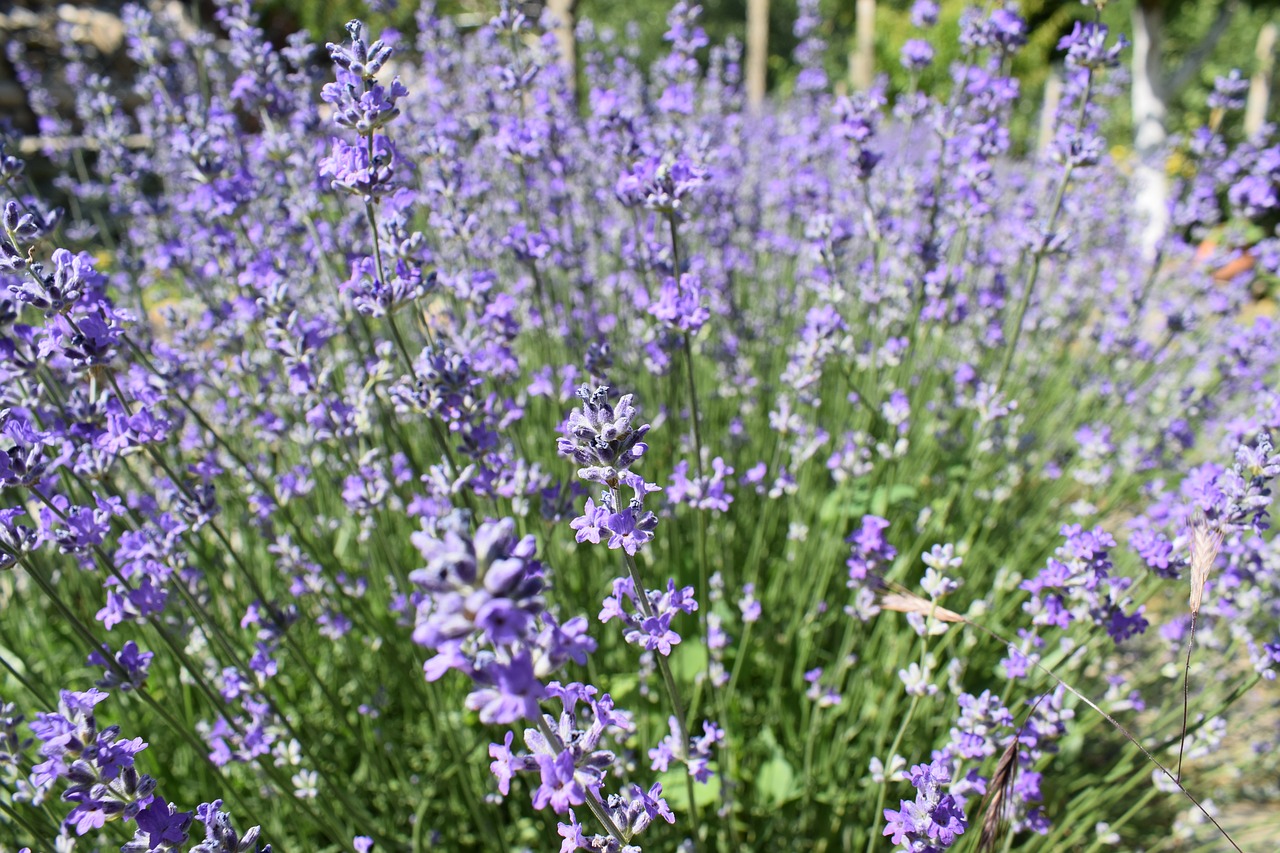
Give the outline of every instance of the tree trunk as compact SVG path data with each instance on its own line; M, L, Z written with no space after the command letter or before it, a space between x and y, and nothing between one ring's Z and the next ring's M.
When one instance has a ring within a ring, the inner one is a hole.
M1167 230L1169 188L1164 166L1164 148L1167 137L1165 122L1167 110L1161 51L1164 21L1161 0L1141 0L1133 10L1132 109L1134 127L1136 211L1142 250L1148 258L1154 258L1159 243Z
M575 16L578 0L546 0L546 7L556 19L553 32L556 40L559 57L558 62L564 73L567 85L576 102L578 96L577 77L577 66L576 23Z
M768 55L769 0L747 0L746 84L748 104L753 111L758 111L763 103L766 91Z
M1246 104L1244 120L1244 130L1248 138L1257 134L1265 120L1269 102L1271 78L1274 65L1274 54L1277 38L1277 25L1268 21L1261 29L1257 42L1255 55L1257 62L1256 69L1251 79Z
M856 0L855 11L855 44L849 59L849 77L851 87L855 90L866 90L871 87L875 72L875 28L876 0Z

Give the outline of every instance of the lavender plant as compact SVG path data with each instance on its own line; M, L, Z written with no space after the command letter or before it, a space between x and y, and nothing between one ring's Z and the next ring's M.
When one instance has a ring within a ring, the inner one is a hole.
M1211 232L1262 222L1252 275L1280 274L1275 128L1236 143L1239 79L1218 86L1214 124L1181 139L1170 229L1153 258L1142 246L1125 166L1103 137L1126 43L1088 4L1058 45L1067 79L1044 155L1016 157L1010 117L1023 93L1010 71L1028 31L1015 5L970 9L960 23L960 62L934 70L938 5L919 1L901 62L917 83L928 68L945 86L833 94L816 2L800 2L795 92L748 110L737 43L712 44L688 1L671 8L665 55L643 69L627 36L578 22L581 76L567 78L550 25L510 6L470 29L424 4L413 36L353 23L323 52L300 35L273 46L242 0L217 0L216 35L139 5L126 8L129 91L95 77L68 37L57 74L77 85L70 105L16 46L9 49L47 132L74 129L97 140L98 152L43 151L64 177L36 188L10 135L0 154L0 841L7 849L264 850L672 850L1171 849L1232 831L1200 825L1232 791L1220 782L1226 766L1263 779L1274 770L1280 552L1268 525L1280 427L1280 359L1274 314L1250 304L1248 281L1214 279L1228 251L1201 247Z

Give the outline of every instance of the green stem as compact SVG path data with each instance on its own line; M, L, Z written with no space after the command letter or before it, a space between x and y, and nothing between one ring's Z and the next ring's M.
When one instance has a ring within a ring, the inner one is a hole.
M655 657L666 691L671 702L678 735L680 739L680 758L687 764L690 739L685 718L685 709L667 657L658 652ZM635 589L637 605L646 619L653 619L654 613L635 558L623 549L623 557L628 573ZM693 835L696 841L699 834L699 820L693 785L692 777L686 772L685 777L689 802L691 820L693 825Z

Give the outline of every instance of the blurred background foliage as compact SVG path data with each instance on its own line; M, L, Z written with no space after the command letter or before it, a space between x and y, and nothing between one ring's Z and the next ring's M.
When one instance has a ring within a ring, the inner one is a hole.
M1205 101L1215 78L1237 67L1247 79L1256 69L1255 47L1260 31L1269 22L1280 23L1280 4L1270 0L1174 0L1174 2L1144 1L1163 10L1162 62L1171 74L1190 58L1198 67L1169 97L1167 126L1174 135L1205 125L1210 115ZM1023 0L1018 5L1029 26L1029 42L1014 66L1026 96L1013 130L1022 147L1032 143L1044 90L1049 77L1060 70L1062 57L1055 47L1076 21L1093 15L1092 7L1075 0ZM364 16L375 26L392 27L406 34L413 33L416 4L408 0L396 4L374 3L372 16L367 0L269 0L261 5L268 30L280 36L304 27L320 41L340 37L343 24L352 17ZM616 32L635 39L646 62L661 54L670 0L577 0L577 15ZM922 35L908 19L913 0L878 0L875 21L875 73L887 75L890 95L905 90L910 78L898 61L904 42ZM768 77L770 97L786 97L798 71L791 58L797 40L791 31L797 15L796 0L769 0ZM856 30L855 0L821 0L822 34L828 44L827 71L837 87L847 87ZM957 38L961 14L974 0L939 0L940 22L927 37L937 51L937 61L921 76L920 87L933 92L949 84L947 66L960 57ZM709 0L703 3L703 24L713 42L745 41L748 0ZM493 0L441 0L438 11L478 24L497 10ZM1114 31L1132 34L1134 7L1143 0L1109 0L1102 17ZM1119 148L1128 147L1131 134L1127 104L1118 98L1109 135ZM1271 98L1268 120L1280 119L1276 98ZM524 4L528 13L535 16L543 5L536 0ZM1274 84L1276 75L1274 64L1269 72ZM1226 19L1215 34L1220 17Z

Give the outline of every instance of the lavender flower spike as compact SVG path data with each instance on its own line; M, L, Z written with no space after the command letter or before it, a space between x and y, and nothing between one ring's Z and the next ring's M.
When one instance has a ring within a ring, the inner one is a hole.
M641 441L650 428L648 424L634 426L633 421L638 419L639 410L632 402L632 395L623 395L613 407L608 402L608 386L593 389L583 384L576 395L584 401L582 407L571 412L564 428L564 436L556 441L560 455L572 458L582 466L578 473L583 479L612 488L618 488L622 474L648 450L647 445Z

